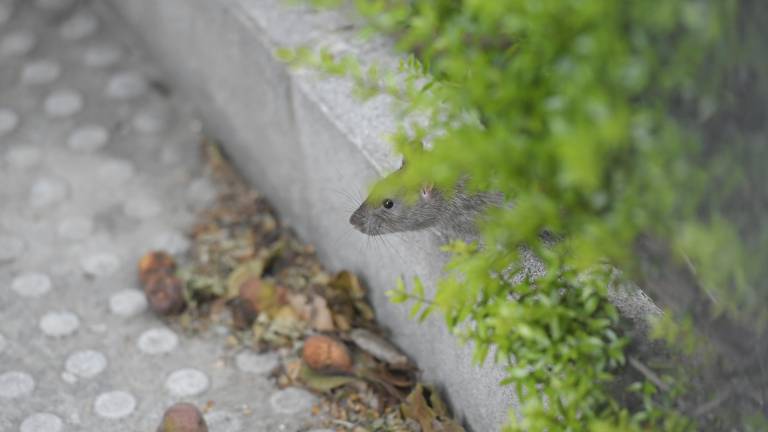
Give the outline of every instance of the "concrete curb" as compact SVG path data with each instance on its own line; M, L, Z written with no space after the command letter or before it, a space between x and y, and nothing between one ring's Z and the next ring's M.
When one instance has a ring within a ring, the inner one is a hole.
M471 364L472 347L463 346L447 332L439 316L420 324L407 318L407 308L389 303L385 295L397 275L417 276L433 287L446 260L430 233L406 234L371 243L366 237L352 230L347 219L370 182L399 164L384 139L396 124L385 96L362 103L351 95L352 83L344 79L323 79L308 71L290 71L273 55L275 48L306 44L319 45L385 64L397 64L389 40L375 39L364 43L355 40L356 29L349 17L337 11L317 11L304 7L287 5L284 0L232 0L227 2L204 0L112 0L111 5L143 36L151 51L206 120L208 129L221 139L243 173L276 205L285 221L295 227L303 237L315 244L321 257L333 268L347 268L365 277L379 321L391 329L393 340L418 362L428 382L439 383L454 411L473 430L480 432L499 430L517 401L511 388L498 387L504 371L495 365L478 366ZM632 306L633 298L625 295L618 302L630 302L629 310L649 309Z

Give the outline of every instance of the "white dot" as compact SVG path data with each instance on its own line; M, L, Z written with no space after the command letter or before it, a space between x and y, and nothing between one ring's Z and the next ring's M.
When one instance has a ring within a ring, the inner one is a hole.
M93 152L105 146L109 139L109 133L107 129L99 125L87 125L76 128L70 135L67 141L67 145L73 150L81 152Z
M86 12L79 12L63 23L60 28L60 34L62 38L69 40L79 40L88 36L89 36L95 32L99 24L97 19L93 14Z
M118 185L124 183L135 175L135 167L128 161L116 159L117 160L109 160L102 163L98 170L98 174L101 179L111 184L116 184Z
M0 56L22 56L28 54L34 47L36 43L36 38L32 33L21 31L17 31L6 35L0 42Z
M102 44L93 45L86 49L83 59L86 66L97 68L102 68L111 66L117 63L121 57L121 51L116 45L100 43Z
M29 195L29 202L31 206L36 208L45 207L62 202L67 196L68 186L63 180L59 179L43 177L37 180L33 185Z
M107 96L115 99L131 99L139 96L146 92L148 86L144 77L134 72L120 72L112 76L107 84L106 93Z
M178 338L176 334L170 330L165 328L156 328L145 331L138 339L138 348L144 353L153 355L167 353L175 349L178 344Z
M107 367L107 360L104 354L93 350L83 350L72 354L66 359L65 367L67 371L81 378L90 378L95 376L102 372Z
M101 277L109 276L115 273L120 268L120 262L117 256L109 253L97 253L81 259L81 267L87 275Z
M112 392L103 393L97 397L94 403L94 410L99 416L110 419L117 419L125 417L131 414L134 410L136 406L136 399L129 393L121 391L114 391Z
M62 420L56 415L48 413L35 413L25 419L20 426L20 432L58 432L62 430L63 426Z
M52 83L60 76L61 68L59 64L54 61L44 59L27 62L24 66L21 73L21 82L28 85L40 85Z
M147 219L157 215L163 210L160 203L154 199L146 196L141 196L129 200L124 203L123 208L125 214L141 219Z
M18 146L9 149L5 157L6 161L12 166L21 169L29 168L39 163L42 158L42 153L40 149L36 147Z
M36 6L41 9L51 11L59 11L65 9L71 5L73 0L36 0Z
M302 389L290 387L276 392L270 398L270 403L274 411L283 414L296 414L303 411L308 412L316 401L316 397L307 391Z
M277 353L272 352L264 354L258 354L251 351L243 351L236 356L235 363L240 370L246 372L265 375L270 373L276 369L279 365L279 357Z
M237 414L225 411L212 411L204 415L204 418L210 430L214 432L240 432L242 429L242 422Z
M5 24L10 18L13 14L13 4L11 3L0 3L0 25Z
M0 262L9 261L14 260L24 253L26 247L25 243L21 238L0 234Z
M61 337L73 334L78 328L80 324L77 315L67 311L61 311L59 312L49 312L42 317L39 325L42 331L47 335L53 337Z
M29 374L22 372L12 371L0 375L0 399L12 399L27 395L33 391L35 386L34 379Z
M0 332L0 354L6 348L7 344L6 338Z
M61 221L57 228L57 232L60 237L71 240L81 240L87 238L92 233L93 227L93 223L91 219L83 217L71 217Z
M5 108L0 108L0 137L8 134L12 132L17 128L19 121L19 117L17 113L9 109Z
M214 186L208 178L200 178L191 182L186 192L186 198L193 208L200 209L207 207L213 203L216 198L217 194L216 188Z
M129 317L137 315L143 312L147 307L147 302L145 294L135 289L125 289L113 295L109 301L109 306L112 313L120 316Z
M39 297L45 294L51 289L52 285L50 278L46 274L33 272L34 273L26 273L18 276L12 281L11 288L19 294L19 295L27 297Z
M181 233L173 231L165 232L160 234L152 240L152 248L165 251L172 255L180 254L188 250L190 246L189 240Z
M66 382L70 384L74 384L78 381L77 377L73 374L67 371L63 371L61 375L61 379Z
M166 117L163 113L152 110L145 110L136 113L133 118L132 121L133 126L138 132L148 134L154 134L160 132L165 128L167 121Z
M74 90L68 89L60 89L54 91L49 94L44 103L45 112L52 118L59 118L71 116L81 111L83 107L84 103L82 94Z
M170 374L165 383L166 387L171 394L178 397L186 397L199 395L208 389L209 383L208 377L202 372L196 369L187 368L177 370Z

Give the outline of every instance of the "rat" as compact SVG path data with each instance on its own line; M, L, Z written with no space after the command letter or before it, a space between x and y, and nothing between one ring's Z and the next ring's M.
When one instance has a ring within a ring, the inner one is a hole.
M423 185L416 200L409 200L402 194L395 194L379 199L373 199L374 194L369 195L350 217L349 221L358 231L371 236L429 229L451 238L470 240L478 238L477 219L489 206L501 206L504 201L503 194L494 192L483 192L471 193L466 190L466 178L461 178L450 193L445 193L432 184ZM395 175L405 166L404 162L400 169L391 175Z

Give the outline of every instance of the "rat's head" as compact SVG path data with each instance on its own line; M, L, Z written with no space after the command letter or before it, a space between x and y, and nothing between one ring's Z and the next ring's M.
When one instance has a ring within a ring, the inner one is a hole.
M413 197L403 193L388 194L379 192L375 187L370 196L354 211L349 220L354 227L361 232L368 235L377 235L425 229L435 226L444 210L445 202L438 190L430 185L421 188L418 196Z

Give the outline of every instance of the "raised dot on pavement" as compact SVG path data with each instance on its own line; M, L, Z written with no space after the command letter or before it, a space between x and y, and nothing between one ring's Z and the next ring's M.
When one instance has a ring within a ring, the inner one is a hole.
M140 196L135 198L130 199L124 203L123 208L125 214L140 219L147 219L157 215L162 211L161 204L156 200L150 197L144 196Z
M91 35L95 32L99 25L97 18L91 13L83 11L74 15L63 23L60 28L59 31L61 37L68 40L79 40Z
M129 317L137 315L143 312L147 307L147 302L145 294L135 289L126 289L116 293L110 298L109 303L110 310L113 314L126 317Z
M58 79L61 73L61 67L57 62L45 59L40 59L25 63L21 72L21 83L28 85L39 85L50 84Z
M307 391L299 388L290 387L276 392L270 397L270 404L275 412L282 414L296 414L302 412L309 412L317 399L314 395Z
M36 41L34 34L24 31L17 31L8 34L0 40L0 56L22 56L27 54L35 47Z
M67 359L65 365L66 371L80 378L91 378L102 372L107 367L107 359L105 355L100 352L92 350L83 350L71 354Z
M19 123L19 118L18 114L10 109L6 108L0 108L0 137L4 136L14 131L17 127Z
M166 231L153 238L152 242L152 249L163 250L173 255L180 254L188 250L190 243L186 236L176 231Z
M69 89L58 89L50 93L45 100L44 105L45 111L50 118L62 118L71 116L81 111L84 105L84 102L82 94L75 90Z
M12 399L24 396L29 394L35 389L35 381L29 374L18 371L5 372L7 373L0 374L0 399Z
M11 288L20 295L26 297L39 297L47 293L51 289L52 285L50 278L45 273L32 272L19 275L11 282Z
M17 146L9 149L5 157L6 161L13 167L21 169L26 169L38 164L41 160L43 155L40 149L36 147L22 146Z
M148 134L153 134L161 132L165 128L167 121L165 114L157 110L145 109L147 110L140 111L135 114L132 119L132 125L138 132Z
M235 357L235 362L237 366L241 371L251 373L264 375L269 374L279 366L279 357L277 353L271 352L263 354L258 354L246 349Z
M94 411L101 417L109 419L119 419L130 415L134 410L136 406L136 401L132 394L122 391L114 391L100 394L94 401Z
M79 152L92 152L102 148L106 145L109 139L109 131L104 127L100 125L85 125L77 128L70 134L67 140L68 147Z
M120 72L113 75L108 82L105 92L108 97L116 99L131 99L140 96L146 92L148 86L145 78L141 75L135 72Z
M204 373L196 369L188 368L173 371L168 377L165 384L168 391L173 395L179 397L186 397L199 395L208 389L209 385L209 379Z
M57 311L53 312L49 312L42 317L39 324L40 328L47 336L54 337L63 337L73 334L78 329L80 324L79 319L74 313L67 311Z
M57 234L62 238L70 240L81 240L90 236L93 230L93 222L90 218L74 216L76 217L70 217L63 220L57 225Z
M20 432L60 432L63 428L63 421L56 415L49 413L35 413L24 419L20 426Z
M120 262L118 257L110 253L94 253L96 254L89 255L81 259L81 267L86 274L91 276L102 277L109 276L115 273L120 268Z
M168 353L172 351L178 346L178 336L170 330L165 328L155 328L146 331L140 335L137 345L141 352L152 355Z
M13 14L13 4L11 3L0 3L0 25L4 24L9 21L9 20Z
M97 173L99 175L100 179L110 184L121 184L132 178L135 174L135 168L129 161L118 159L104 161L99 167Z
M98 68L102 68L111 66L117 63L120 59L122 55L120 48L112 44L104 43L99 43L91 46L86 49L83 56L84 64L89 67Z
M31 206L36 208L45 207L61 202L67 197L68 189L67 185L63 180L54 178L43 177L35 181L31 189L29 196L29 202Z
M217 432L240 432L242 429L242 422L238 414L226 411L212 411L205 414L204 418L210 430Z
M0 234L0 263L14 260L23 254L26 249L26 245L23 239L13 236Z

